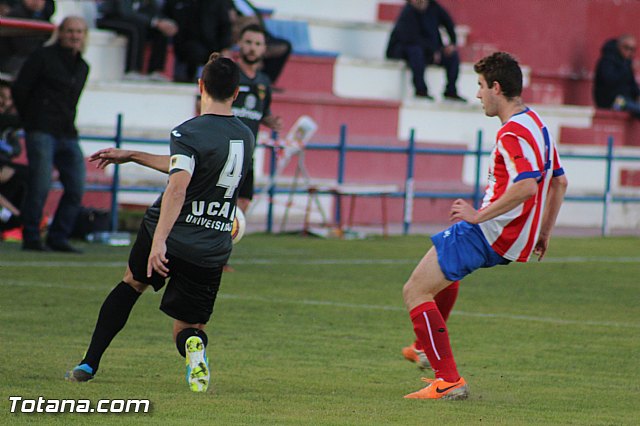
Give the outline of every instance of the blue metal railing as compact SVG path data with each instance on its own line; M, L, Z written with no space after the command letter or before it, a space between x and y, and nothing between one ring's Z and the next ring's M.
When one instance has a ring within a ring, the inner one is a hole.
M347 126L342 124L338 144L312 143L306 145L305 150L338 151L337 180L339 185L344 183L347 160L347 153L352 152L365 152L406 155L407 163L403 190L385 195L403 199L403 233L408 235L412 222L413 202L415 198L444 199L462 198L471 200L476 208L480 205L482 195L481 190L481 167L482 157L490 155L490 151L482 151L482 131L478 131L475 149L417 148L415 140L415 133L412 128L406 147L393 147L347 144ZM415 160L418 155L475 156L475 173L472 192L415 191ZM613 147L614 143L613 137L609 136L605 155L589 154L573 154L567 153L560 155L564 159L591 160L604 160L606 168L604 193L595 195L566 195L565 200L575 202L603 202L601 229L602 236L609 234L609 222L608 217L611 204L620 202L629 203L640 203L640 197L626 196L613 196L612 191L612 165L614 161L640 161L640 156L614 155ZM112 231L117 231L118 215L118 191L147 192L159 192L165 188L142 186L120 186L119 165L115 166L111 185L87 185L87 190L111 192ZM262 190L268 190L268 201L266 231L272 234L274 217L274 201L276 194L290 193L290 189L278 188L275 181L278 146L264 145L268 149L270 185ZM117 147L121 147L123 142L145 144L167 144L167 140L158 140L139 138L124 138L122 115L117 116L115 137L109 137L82 135L81 140L111 142ZM334 223L341 223L342 208L339 195L335 200ZM305 189L298 189L296 193L306 193ZM277 135L273 133L273 139L277 141Z

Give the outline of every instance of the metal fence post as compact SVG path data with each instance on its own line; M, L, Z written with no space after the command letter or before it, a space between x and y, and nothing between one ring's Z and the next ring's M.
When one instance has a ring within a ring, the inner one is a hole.
M410 132L407 151L407 172L405 185L404 204L403 235L408 235L412 221L413 206L415 190L414 189L414 167L416 151L415 148L415 129L411 128Z
M118 202L119 180L119 164L114 164L114 169L111 187L111 192L112 196L111 203L111 221L110 232L116 232L118 228ZM115 148L120 148L122 144L122 127L123 117L122 113L117 114L116 128L116 132L114 140L115 144Z
M338 187L344 183L344 179L346 163L346 154L347 150L346 143L347 132L347 128L346 124L342 124L340 128L340 138L338 147L339 155L338 162L337 181ZM340 195L336 195L335 203L334 224L341 224L341 199Z
M273 231L273 216L274 200L276 189L276 184L275 177L277 165L277 148L274 144L269 147L270 151L270 167L269 172L270 180L270 184L268 192L268 199L269 199L267 211L267 233L271 234ZM272 134L272 140L277 141L278 134L274 131Z
M608 222L608 214L609 206L612 200L611 189L611 176L612 172L613 150L613 136L609 135L607 142L606 169L605 184L605 191L603 199L604 204L603 207L603 215L601 233L602 236L608 236L610 232Z

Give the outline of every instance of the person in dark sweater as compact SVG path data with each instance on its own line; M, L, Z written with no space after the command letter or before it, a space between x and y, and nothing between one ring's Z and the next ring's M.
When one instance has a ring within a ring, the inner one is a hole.
M67 242L79 211L84 190L85 172L84 157L79 144L77 130L75 126L76 109L79 98L88 77L89 67L82 56L87 34L87 24L81 17L66 17L59 26L57 41L52 45L38 49L29 56L12 87L12 95L26 134L26 146L29 169L29 184L23 214L23 250L46 251L79 252ZM50 188L53 166L57 168L64 191L48 233L45 246L40 239L40 224L46 199Z
M632 63L637 44L636 38L631 35L624 35L615 39L607 40L601 50L601 56L597 63L594 81L594 99L597 107L602 108L627 111L636 117L640 118L640 104L638 100L640 93L640 89L635 79Z
M403 59L411 69L415 94L419 98L434 99L429 93L424 76L426 65L433 64L442 66L446 69L447 85L444 94L444 99L466 102L466 100L458 95L456 85L459 73L460 59L456 45L456 36L454 23L448 12L435 0L407 0L407 4L403 8L390 36L386 54L388 59ZM440 27L444 27L449 35L450 44L445 46L440 33Z

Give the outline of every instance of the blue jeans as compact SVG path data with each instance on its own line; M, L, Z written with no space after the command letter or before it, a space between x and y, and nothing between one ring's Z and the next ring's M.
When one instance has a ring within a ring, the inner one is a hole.
M406 63L411 70L413 83L416 93L428 93L427 85L424 78L426 66L434 63L433 54L424 50L418 43L414 45L410 44L404 45L398 44L388 57L398 59L404 59ZM446 71L447 81L447 85L445 89L445 94L452 95L457 93L456 85L459 74L460 58L457 51L448 57L441 50L441 58L439 63L435 64L444 67Z
M79 212L84 191L85 171L84 157L77 138L57 137L43 132L34 131L26 133L26 144L29 172L29 184L25 200L23 216L23 242L34 242L40 240L39 226L42 219L43 210L51 185L53 166L57 168L64 191L48 233L48 239L52 241L66 241L73 230L77 216Z

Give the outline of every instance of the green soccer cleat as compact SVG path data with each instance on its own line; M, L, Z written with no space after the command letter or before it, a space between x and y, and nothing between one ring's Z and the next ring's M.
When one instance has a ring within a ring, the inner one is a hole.
M186 358L186 381L190 388L194 392L206 392L208 388L210 376L208 361L206 355L204 344L201 338L197 336L192 336L187 339L185 346Z

